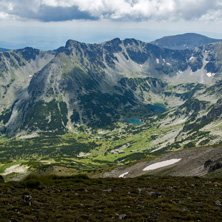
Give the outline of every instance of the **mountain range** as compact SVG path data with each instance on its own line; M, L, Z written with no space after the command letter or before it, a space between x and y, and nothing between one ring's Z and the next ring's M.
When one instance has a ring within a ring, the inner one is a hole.
M199 46L207 45L211 43L221 41L221 39L215 39L204 36L199 34L193 33L186 33L186 34L171 36L164 37L160 39L156 40L150 43L156 45L162 48L166 48L175 50L179 50L192 49L196 47L201 47Z
M9 49L1 48L0 47L0 52L9 51Z
M45 135L56 135L79 134L83 132L91 137L94 142L101 138L119 142L104 149L100 159L91 148L77 151L74 156L99 161L106 159L119 162L138 159L138 155L144 158L151 155L178 149L222 143L221 135L222 99L221 95L222 85L222 44L221 40L212 39L198 34L185 34L176 36L167 37L148 43L133 39L122 40L118 38L99 44L87 44L68 39L65 46L55 50L45 51L29 48L0 52L0 133L8 138L24 138ZM4 158L5 150L1 157Z

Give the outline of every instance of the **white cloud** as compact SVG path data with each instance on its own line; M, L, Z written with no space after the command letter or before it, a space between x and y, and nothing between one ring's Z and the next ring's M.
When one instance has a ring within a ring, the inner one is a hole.
M60 6L63 7L70 7L74 5L74 2L72 1L68 1L70 0L65 1L61 0L63 1L57 0L42 0L42 4L49 6L56 7Z
M1 12L0 13L0 19L4 19L8 18L9 15L7 13Z
M125 19L132 20L136 19L143 20L193 20L216 21L221 20L222 0L145 0L30 0L0 0L0 12L17 16L28 19L31 18L33 19L47 21L51 19L53 21L58 21L61 15L61 20L84 19L99 19L104 18L113 20L120 19ZM58 13L56 17L47 15L54 12ZM69 14L69 16L64 16L64 14Z
M222 9L220 9L216 11L211 11L201 16L200 20L207 22L220 22L222 18Z
M60 6L65 7L77 6L80 11L88 11L92 16L116 18L118 19L120 18L129 17L143 19L151 18L156 19L160 19L173 18L177 19L179 18L190 19L205 15L211 9L218 10L218 7L222 7L221 1L215 0L177 0L111 0L49 0L43 0L43 4L50 6L56 7Z

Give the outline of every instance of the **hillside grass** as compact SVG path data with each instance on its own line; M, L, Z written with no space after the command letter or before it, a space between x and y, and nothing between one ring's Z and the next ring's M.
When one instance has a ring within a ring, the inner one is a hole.
M4 222L13 221L77 221L117 221L121 220L128 221L189 221L215 221L213 222L222 221L222 178L211 179L192 177L185 178L179 177L140 177L132 179L90 179L85 175L79 175L71 177L58 177L54 176L46 177L41 177L31 176L20 182L0 183L0 191L1 195L0 204L0 221Z

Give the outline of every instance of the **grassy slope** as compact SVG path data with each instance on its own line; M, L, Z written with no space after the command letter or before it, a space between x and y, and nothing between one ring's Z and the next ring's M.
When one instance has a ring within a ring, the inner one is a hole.
M210 221L221 221L222 217L221 204L222 200L221 196L222 180L218 179L188 178L160 177L142 177L131 179L89 179L84 175L66 178L56 177L31 177L21 182L13 182L0 184L1 199L0 204L1 209L0 214L0 221L5 222L14 219L13 221L117 221L121 219L128 221Z
M6 140L4 137L0 142L0 173L3 173L5 169L16 164L29 165L31 170L44 166L44 163L50 162L53 165L58 165L74 169L75 172L94 170L98 168L104 168L112 166L122 162L126 163L127 162L139 160L150 156L149 151L153 146L151 142L158 135L161 137L169 128L161 130L157 126L150 127L149 123L139 126L130 124L120 123L118 127L111 131L106 131L105 134L87 134L83 133L77 134L67 134L59 136L48 135L27 139L20 139Z

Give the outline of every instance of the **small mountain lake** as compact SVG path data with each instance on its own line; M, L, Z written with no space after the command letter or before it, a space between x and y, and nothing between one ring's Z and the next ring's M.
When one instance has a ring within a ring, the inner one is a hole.
M167 110L163 104L157 103L156 104L152 104L154 105L150 104L146 105L146 108L152 112L156 113L160 112L164 112L167 111ZM127 119L124 119L123 122L125 122L138 125L142 125L144 123L138 118L131 118Z
M146 105L147 109L148 109L153 112L162 112L167 111L167 110L163 104L157 103L153 105L151 104Z
M140 121L141 120L137 118L133 118L131 119L125 119L122 121L127 122L132 124L141 125L144 123Z

